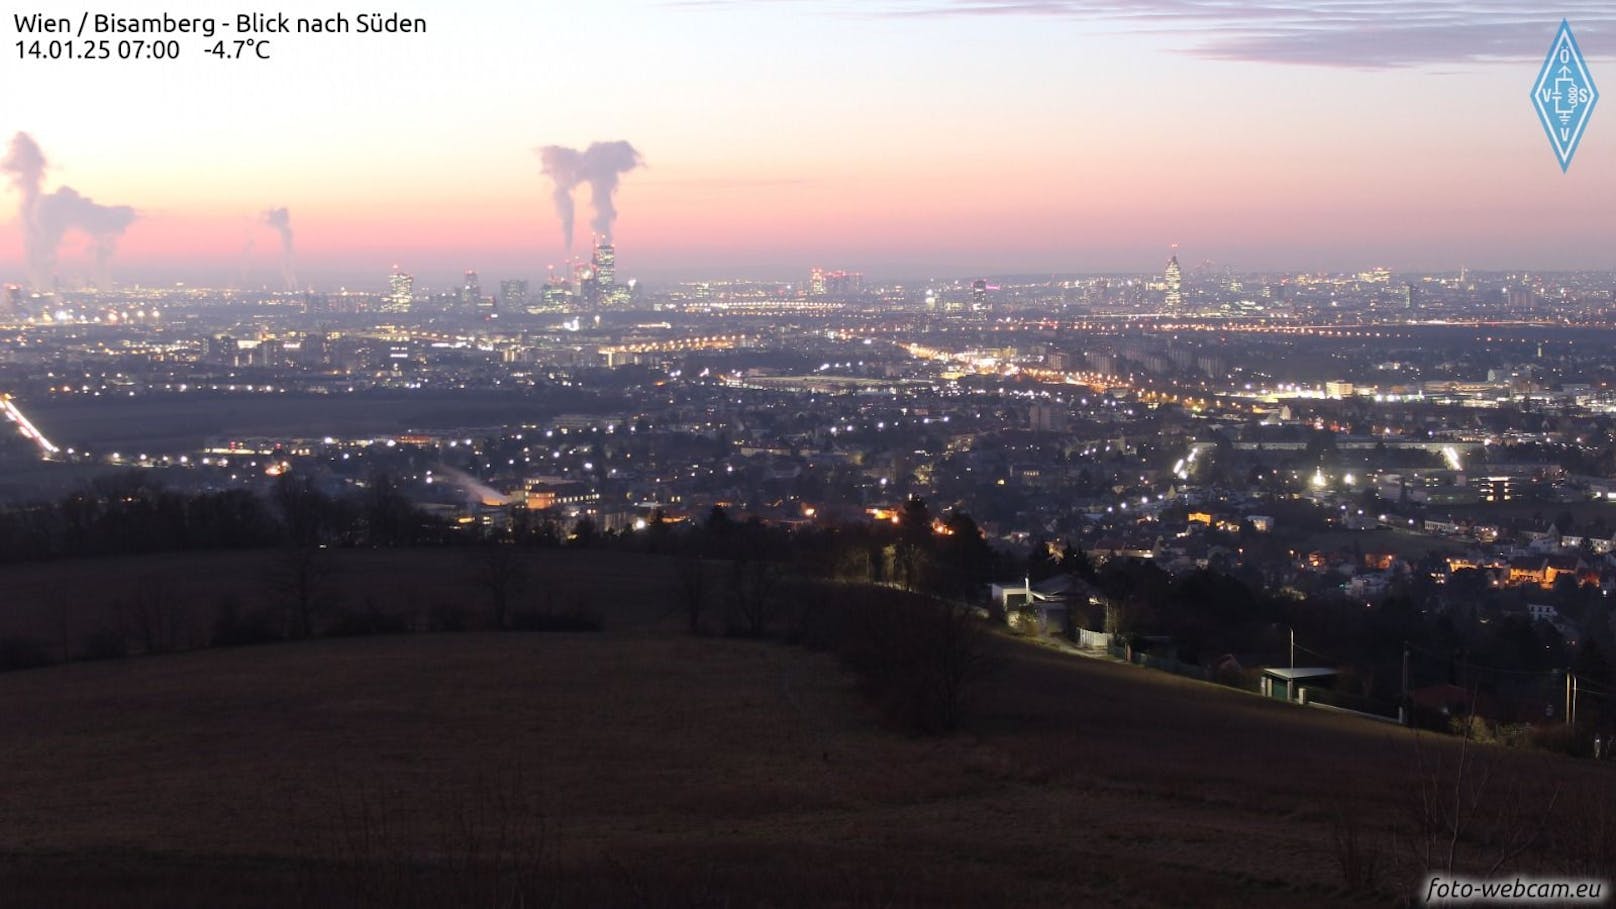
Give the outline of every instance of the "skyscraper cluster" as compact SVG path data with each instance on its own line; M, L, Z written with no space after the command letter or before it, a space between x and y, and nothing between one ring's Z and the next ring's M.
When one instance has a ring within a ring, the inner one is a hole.
M819 267L813 267L810 272L807 289L809 297L842 296L852 296L863 292L863 273L843 271L828 271Z

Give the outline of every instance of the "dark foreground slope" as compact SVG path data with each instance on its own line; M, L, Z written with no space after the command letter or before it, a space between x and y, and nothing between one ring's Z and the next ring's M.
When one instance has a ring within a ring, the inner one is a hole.
M1458 754L1453 745L1365 721L1335 717L1130 667L1055 654L1005 641L1003 667L980 696L967 732L945 739L915 739L885 728L832 657L777 645L632 629L602 634L434 634L274 645L69 665L0 675L0 884L8 905L232 906L331 905L1318 905L1383 904L1406 888L1396 875L1421 862L1406 836L1428 762ZM1541 756L1487 751L1495 788L1541 806L1559 790L1560 807L1612 791L1603 767ZM1374 859L1378 892L1346 887L1343 835ZM1512 860L1512 870L1567 860L1545 842Z

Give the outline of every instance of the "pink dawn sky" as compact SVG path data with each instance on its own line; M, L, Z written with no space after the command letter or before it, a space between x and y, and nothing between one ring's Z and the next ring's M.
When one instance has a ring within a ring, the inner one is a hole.
M30 132L52 163L45 187L70 186L101 203L133 205L141 215L122 238L111 270L118 281L277 282L279 239L255 217L270 206L290 209L300 276L316 285L376 287L395 263L433 283L475 267L486 282L541 274L563 256L560 229L534 147L619 139L635 144L648 166L622 177L616 231L621 272L653 279L732 275L796 278L813 263L894 277L1157 269L1174 242L1184 258L1250 270L1615 267L1616 108L1597 107L1570 172L1562 174L1528 99L1560 15L1527 16L1513 4L1332 4L1332 18L1240 17L1194 0L1093 3L778 2L414 5L399 11L428 18L425 36L279 36L272 61L212 61L191 37L179 62L95 64L1 59L13 97L0 130ZM1570 15L1596 81L1616 86L1616 17L1591 5ZM22 238L12 192L0 230L0 276L21 280ZM70 280L89 273L88 238L68 234L57 273ZM588 188L577 191L579 247L588 242ZM208 14L214 5L148 5L175 14ZM326 7L293 1L288 15Z

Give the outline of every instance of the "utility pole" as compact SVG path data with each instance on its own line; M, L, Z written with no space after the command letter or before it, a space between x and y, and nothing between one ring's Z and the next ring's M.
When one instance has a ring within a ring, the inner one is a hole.
M1572 687L1573 683L1571 670L1567 668L1565 676L1565 705L1564 709L1565 721L1567 725L1571 725L1572 693Z
M1412 716L1410 696L1410 649L1406 639L1403 643L1402 664L1402 696L1401 703L1405 725L1412 725Z
M1295 636L1294 627L1289 629L1290 653L1290 667L1292 671L1296 668L1295 657Z

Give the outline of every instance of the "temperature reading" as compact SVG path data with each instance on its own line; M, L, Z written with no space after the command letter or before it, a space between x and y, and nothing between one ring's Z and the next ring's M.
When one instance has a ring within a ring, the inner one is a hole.
M270 60L270 41L252 38L247 39L223 40L218 41L211 47L204 52L220 59L237 59L255 57L262 60Z

